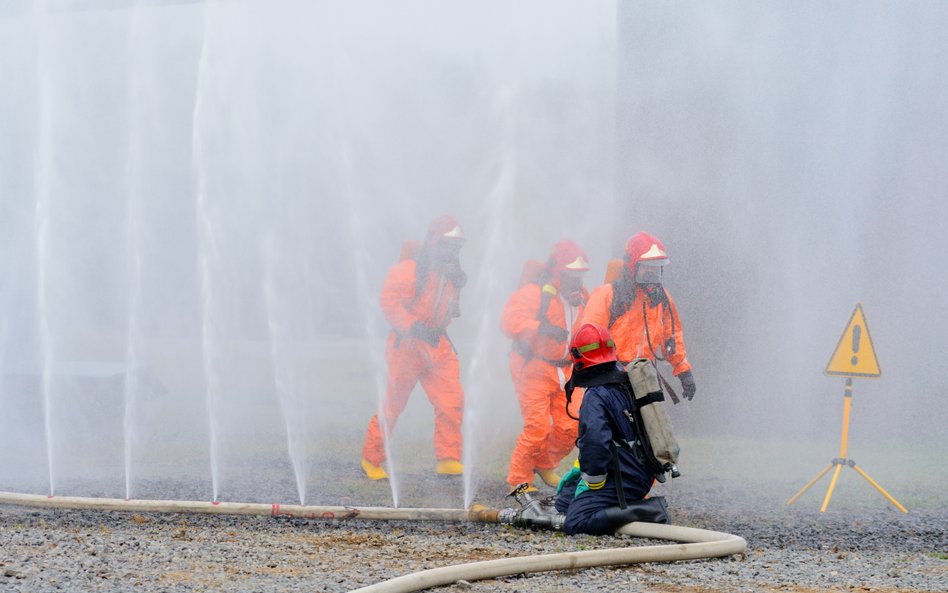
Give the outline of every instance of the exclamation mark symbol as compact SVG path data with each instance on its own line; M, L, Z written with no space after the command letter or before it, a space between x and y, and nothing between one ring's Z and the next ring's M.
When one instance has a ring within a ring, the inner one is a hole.
M854 325L852 332L852 351L854 354L851 359L852 366L857 366L858 362L858 358L856 354L859 350L860 341L861 333L861 325Z

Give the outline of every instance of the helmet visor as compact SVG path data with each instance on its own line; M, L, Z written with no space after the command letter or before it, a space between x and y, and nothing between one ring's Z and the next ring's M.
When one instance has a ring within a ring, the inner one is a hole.
M663 268L662 264L656 265L643 262L638 262L640 263L636 266L635 279L636 284L662 284Z

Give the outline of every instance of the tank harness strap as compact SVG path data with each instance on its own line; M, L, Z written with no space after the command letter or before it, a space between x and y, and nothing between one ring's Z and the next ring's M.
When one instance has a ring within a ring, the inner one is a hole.
M398 348L403 340L408 336L400 332L393 327L391 330L396 336L395 340L393 343L393 347ZM442 336L447 340L456 354L458 353L455 346L448 335L445 328L440 328L439 333Z
M674 312L667 306L667 293L661 304L662 311L661 315L663 322L666 313L668 313L671 321L671 336L666 343L661 357L656 354L653 348L649 330L647 315L647 298L643 298L642 303L642 309L643 323L645 331L647 344L654 360L666 360L665 354L674 354L676 347L676 343L675 339L676 335L675 320ZM664 288L662 288L663 293L664 295Z
M551 359L535 354L530 346L526 341L518 340L512 340L512 349L523 357L526 363L535 358L553 366L560 368L564 368L571 365L571 361L565 356L561 359ZM550 284L544 284L541 288L541 301L536 318L541 325L551 325L547 318L547 313L552 297L557 294L556 288Z
M616 321L626 313L631 306L634 294L634 290L630 291L626 289L627 283L617 280L612 283L613 291L613 296L610 305L610 316L607 328L611 330ZM632 294L627 294L632 291Z
M669 396L674 404L678 404L680 400L677 394L670 384L664 377L658 368L656 361L665 360L664 356L660 357L654 352L650 335L646 311L647 299L643 299L642 313L647 345L653 357L652 363L655 367L658 378L664 390L668 392ZM667 298L667 294L661 305L662 309L662 319L668 310L671 321L671 338L667 341L665 349L668 353L673 354L676 346L675 339L675 319L674 312L670 308L666 308Z
M416 305L427 282L429 271L427 265L422 265L421 261L416 259L416 265L414 285L414 292L409 305L409 309ZM433 314L436 318L447 282L444 276L440 275L439 280L438 293L433 308ZM393 327L392 330L396 336L393 346L397 349L406 336ZM457 349L446 332L446 327L440 327L440 334L446 338L455 354L457 354ZM456 303L454 310L448 312L448 320L445 320L445 325L451 318L460 316Z
M610 441L611 460L612 472L616 493L620 508L625 509L628 505L624 493L618 455L615 441Z
M570 406L573 392L575 388L575 382L574 384L575 374L566 382L564 387L565 395L565 410L568 417L578 422L579 418L570 412ZM577 444L578 442L578 436L577 438Z
M634 403L636 407L640 408L646 405L658 402L661 402L665 400L664 395L662 391L658 391L647 394L644 398L635 399Z
M679 397L669 382L665 378L662 374L658 369L656 364L656 373L658 377L663 389L668 392L668 394L673 403L677 405L680 401Z
M633 428L634 438L633 442L626 442L620 441L619 445L631 452L640 463L659 481L664 482L662 465L655 457L645 430L645 425L640 409L649 403L654 403L664 399L659 392L651 393L640 399L635 398L631 384L627 385L624 385L629 409L624 410L625 418ZM610 427L614 434L621 434L610 419ZM646 400L655 400L650 402Z
M633 442L626 440L616 424L615 419L606 414L606 419L613 437L610 443L612 473L615 485L616 493L620 508L625 509L628 505L625 497L617 447L621 447L632 453L635 458L648 469L647 453L640 451L642 438L639 434L633 414L627 410L622 410L633 431ZM623 388L627 400L635 411L637 402L631 392L631 383L628 390Z
M620 447L630 452L641 464L647 468L649 467L645 453L641 451L639 443L641 439L634 434L634 441L630 442L624 439L621 432L616 426L613 419L607 416L607 420L611 430L613 437L610 442L611 462L611 470L615 485L616 492L620 507L624 509L628 506L625 498L617 447ZM624 411L630 424L633 425L633 430L635 433L634 422L631 414L626 409Z

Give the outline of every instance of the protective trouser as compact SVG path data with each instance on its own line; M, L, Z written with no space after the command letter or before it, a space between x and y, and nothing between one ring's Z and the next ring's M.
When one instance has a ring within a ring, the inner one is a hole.
M569 494L566 487L561 491L556 501L556 510L567 513L563 532L568 534L583 533L596 535L613 533L612 522L606 513L607 509L620 507L618 496L613 476L610 474L602 488L595 490L587 490L570 499L575 490L575 486ZM645 497L651 488L651 482L643 479L628 479L623 481L623 492L628 508L643 504L652 504ZM663 500L660 504L665 505Z
M577 483L564 484L557 494L554 501L554 507L556 511L565 514L568 510L575 497L575 493L577 485Z
M581 533L593 535L605 535L614 533L619 527L632 522L645 522L669 524L671 522L663 496L629 501L624 509L617 505L603 507L592 491L587 491L572 501L566 514L564 532L571 535Z
M525 482L532 482L535 469L554 469L573 448L578 434L578 423L567 415L565 405L565 393L561 386L557 368L546 362L535 358L527 360L519 353L513 351L510 355L510 369L523 420L523 429L518 438L511 458L507 481L512 487ZM582 394L577 390L574 394L570 409L573 415L577 417Z
M458 358L448 338L442 337L437 347L433 347L420 340L403 338L399 340L393 331L389 336L386 352L388 371L388 385L382 404L382 423L377 414L372 417L368 425L362 457L379 467L386 460L384 437L386 431L390 435L397 420L407 404L410 394L419 380L435 411L434 439L435 455L438 460L461 460L462 450L462 437L461 428L463 409L463 391L461 386Z

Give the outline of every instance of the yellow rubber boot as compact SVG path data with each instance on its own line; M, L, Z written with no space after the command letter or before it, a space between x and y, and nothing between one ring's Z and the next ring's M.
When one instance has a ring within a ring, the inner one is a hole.
M385 479L389 476L383 468L375 465L363 458L361 462L361 466L368 478L374 481Z
M463 474L463 464L455 460L441 460L437 462L436 473L440 475L447 475L451 476Z
M555 488L558 486L561 479L561 476L552 469L542 469L536 468L535 473L549 486Z

